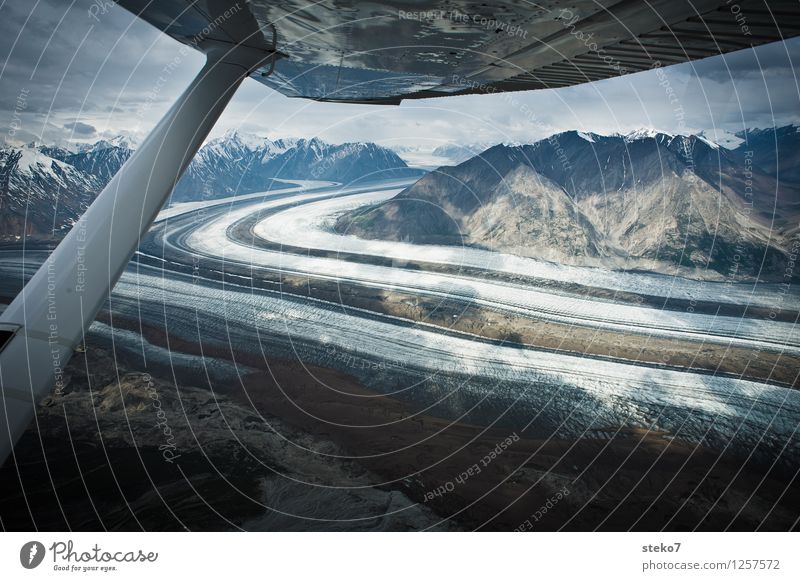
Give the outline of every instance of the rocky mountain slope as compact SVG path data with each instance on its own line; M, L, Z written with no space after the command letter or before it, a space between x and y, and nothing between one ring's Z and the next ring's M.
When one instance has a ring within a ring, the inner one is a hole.
M800 187L779 177L766 161L763 169L756 161L763 156L726 149L702 136L675 136L646 130L627 135L603 136L570 131L526 146L495 146L457 166L438 168L389 201L339 216L336 230L363 237L426 243L469 244L511 253L575 263L648 268L665 271L677 266L729 275L777 275L787 262L787 249L800 212ZM790 149L784 158L791 158L791 141L780 144L779 151ZM759 148L751 138L751 149Z
M63 161L84 172L95 177L104 185L112 178L133 153L131 146L128 142L121 140L108 141L102 140L92 146L83 148L78 152L70 154L63 158ZM47 153L49 148L41 148L42 153Z
M775 175L782 181L796 183L800 183L800 127L793 125L789 125L779 128L753 129L736 133L736 136L744 141L735 150L743 154L752 150L754 162L757 167L771 175Z
M281 187L286 185L261 171L261 162L292 148L295 143L291 140L278 140L273 142L251 135L231 130L222 137L211 140L200 149L173 191L172 202L178 202L210 199Z
M102 186L101 180L66 163L43 154L33 147L0 149L0 239L16 240L23 236L58 237L75 223Z
M346 184L356 181L368 181L413 176L421 173L408 168L405 162L392 151L372 143L329 144L318 139L283 139L272 141L236 131L230 131L220 138L212 140L200 150L173 192L172 202L206 199L267 190L284 186L283 180L317 180L338 182Z
M394 152L371 143L328 144L317 139L307 140L280 139L273 141L232 130L220 138L211 140L202 147L173 191L172 202L204 200L279 188L288 185L280 179L319 180L347 183L359 180L372 180L421 175L419 171L410 169ZM0 239L17 240L23 235L44 238L57 238L70 228L91 202L134 152L133 145L126 139L119 137L70 149L33 143L23 147L0 147Z

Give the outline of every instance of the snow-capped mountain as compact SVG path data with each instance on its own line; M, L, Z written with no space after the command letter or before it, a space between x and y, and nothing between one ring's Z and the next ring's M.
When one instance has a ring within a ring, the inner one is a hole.
M698 137L702 137L708 141L730 150L734 150L744 141L740 136L733 132L719 128L712 128L714 129L704 130L698 133Z
M172 197L173 202L214 198L267 190L285 185L282 180L318 180L340 182L345 184L357 181L370 181L415 175L395 152L372 143L348 143L337 145L327 143L317 139L284 139L272 140L236 131L230 131L222 137L209 141L199 152L176 187Z
M0 148L0 238L8 240L17 239L24 234L57 238L73 224L86 209L102 186L100 180L62 161L46 155L37 147Z
M319 180L347 183L419 175L418 170L411 170L394 152L371 143L328 144L318 139L283 139L271 140L238 131L230 131L221 137L211 140L202 147L175 188L171 201L201 200L267 190L287 185L280 179ZM72 151L62 147L33 143L21 148L0 148L0 223L3 227L0 237L13 240L22 235L57 236L71 225L134 152L130 139L121 136L78 146Z
M373 143L354 142L334 145L315 138L310 140L299 139L293 147L273 157L263 164L266 172L278 178L291 179L310 179L350 183L356 181L373 181L408 176L418 173L408 169L407 164L393 151Z
M130 150L134 150L137 144L129 136L118 135L108 139L102 139L93 143L86 143L80 144L74 147L76 153L95 151L110 148L118 148Z
M35 149L44 155L60 161L65 161L65 159L74 153L68 149L62 147L41 145L35 143L31 143L26 147L30 149Z
M701 136L676 136L654 131L608 136L570 131L524 146L498 145L455 167L443 167L427 175L388 202L342 215L336 229L363 237L412 241L420 243L475 244L506 252L572 262L623 266L634 258L637 266L667 271L676 266L741 275L777 275L788 261L784 246L800 212L800 187L776 181L775 176L754 166L749 170L742 152L728 150Z
M104 186L117 172L133 153L126 140L117 140L118 145L111 141L102 140L90 147L83 148L78 152L64 157L63 161L90 175L99 179Z
M255 135L237 131L229 131L223 136L209 141L200 149L173 191L171 201L177 202L209 199L262 190L267 190L281 185L259 171L263 156L270 158L274 149L281 151L287 147L292 147L290 142L274 143Z

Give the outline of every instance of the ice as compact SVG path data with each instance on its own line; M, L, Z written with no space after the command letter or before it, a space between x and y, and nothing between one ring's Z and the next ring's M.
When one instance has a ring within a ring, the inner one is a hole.
M680 339L758 349L766 348L791 353L800 353L800 335L794 323L663 310L627 304L616 304L514 284L434 272L410 270L260 249L231 240L227 232L233 224L257 211L280 207L285 201L275 200L232 210L194 230L184 241L191 252L214 257L227 262L238 262L252 267L308 274L316 277L441 298L457 298L488 309L500 310L529 318L617 331L633 332L648 336ZM389 251L395 244L340 236L326 232L318 226L331 209L354 204L354 198L392 197L396 190L326 200L324 194L310 194L303 199L310 202L274 214L257 225L255 234L282 244L390 257L405 260L430 260L427 247L403 245L400 254ZM439 252L450 252L439 261L492 269L495 264L468 263L460 253L470 254L473 249L450 249L438 247Z
M724 442L727 437L752 446L759 442L775 450L790 442L800 418L800 394L796 390L740 379L676 371L473 341L466 337L445 335L421 324L411 327L394 324L391 319L366 318L332 309L318 301L294 301L266 292L218 288L146 274L125 273L114 291L115 298L152 306L154 316L163 316L164 309L192 307L199 321L211 313L224 318L216 340L231 344L231 349L269 350L269 343L283 338L296 349L325 337L325 349L334 349L374 359L385 358L427 373L430 381L403 388L409 398L444 375L489 379L489 383L462 383L456 390L488 390L500 401L516 401L557 418L559 434L579 436L593 423L614 421L620 424L646 424L655 429L665 429L683 439L699 442L713 436ZM232 338L230 328L250 329L253 336ZM186 320L187 333L196 332L196 323Z
M254 230L257 235L270 241L309 248L387 257L403 261L420 261L464 267L471 267L567 283L668 298L757 306L769 308L775 305L778 292L776 285L729 284L722 282L696 281L679 277L652 273L614 271L597 268L572 266L474 248L412 244L363 239L331 233L329 227L336 215L363 205L377 203L393 197L394 191L364 193L281 212L280 217L270 217L259 223ZM800 296L789 294L782 299L783 307L800 310Z

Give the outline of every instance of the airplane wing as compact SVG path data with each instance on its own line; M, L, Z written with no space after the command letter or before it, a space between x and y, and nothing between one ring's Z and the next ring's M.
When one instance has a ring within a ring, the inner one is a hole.
M347 103L398 103L404 99L565 87L733 51L796 35L798 28L794 0L590 0L490 1L444 0L437 5L408 0L390 2L333 0L116 0L121 5L185 45L206 53L206 64L133 155L107 185L34 276L0 316L0 462L5 460L35 413L38 400L59 385L60 371L88 328L181 175L244 78L249 76L288 96Z
M121 5L184 44L195 47L203 38L266 49L276 47L283 57L276 62L271 75L265 66L250 76L287 96L329 101L372 103L398 103L404 99L565 87L731 52L795 36L800 30L797 5L793 0L566 0L480 2L457 0L435 3L412 1L286 0L116 0Z

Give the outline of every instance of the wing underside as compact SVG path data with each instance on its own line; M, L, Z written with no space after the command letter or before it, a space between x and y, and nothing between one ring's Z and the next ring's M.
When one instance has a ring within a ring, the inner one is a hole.
M473 2L461 0L444 1L438 4L413 1L382 2L277 0L117 0L118 3L184 44L195 46L203 39L277 49L283 55L270 75L265 67L251 76L285 95L331 101L374 103L397 103L404 99L566 87L712 56L792 37L799 33L797 2L786 0L691 0L584 0Z

